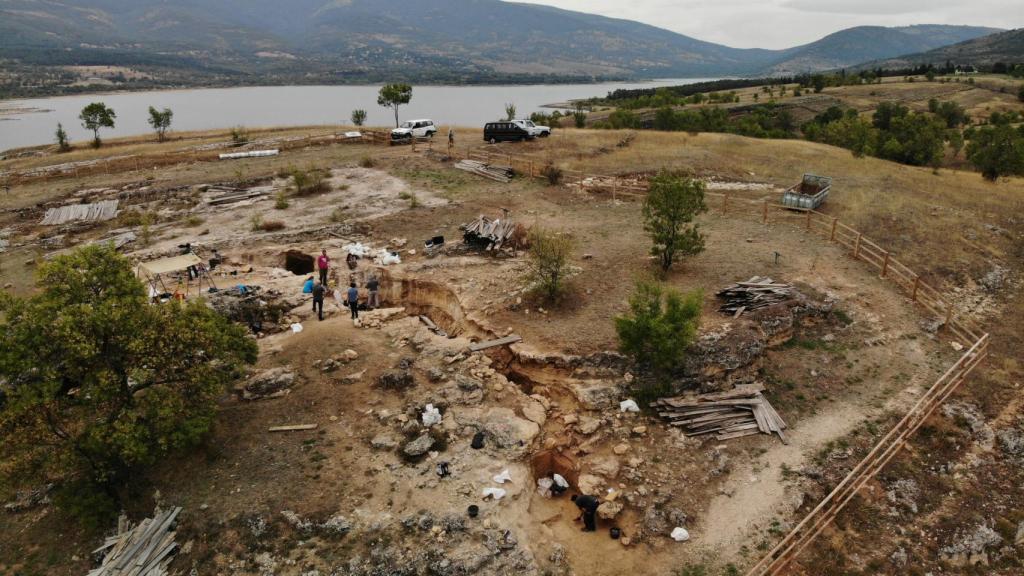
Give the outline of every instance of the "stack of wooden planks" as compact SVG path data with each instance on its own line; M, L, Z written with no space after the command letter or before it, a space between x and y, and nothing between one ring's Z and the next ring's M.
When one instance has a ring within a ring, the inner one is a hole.
M455 168L469 172L497 181L505 183L510 182L514 174L512 167L502 166L497 166L475 160L465 159L454 164Z
M102 201L91 204L74 204L48 209L40 225L58 225L76 221L105 221L116 217L119 201L115 199Z
M778 283L767 277L755 276L744 282L738 282L727 287L718 292L717 296L725 302L718 310L738 316L745 312L792 300L792 284Z
M508 219L503 220L499 219L492 220L482 215L474 221L463 226L465 243L486 246L486 250L499 249L512 236L516 228L516 224Z
M165 512L157 512L153 518L144 520L132 529L127 529L123 516L119 523L118 534L107 539L105 543L92 554L103 552L104 557L100 566L89 572L87 576L167 576L172 553L178 548L174 540L175 534L171 529L182 508L177 507Z
M783 443L787 442L783 430L787 428L786 424L762 394L763 384L742 384L729 391L701 395L664 398L656 401L651 405L658 410L659 415L669 421L671 426L681 427L687 436L714 434L717 440L725 440L759 433L778 434Z

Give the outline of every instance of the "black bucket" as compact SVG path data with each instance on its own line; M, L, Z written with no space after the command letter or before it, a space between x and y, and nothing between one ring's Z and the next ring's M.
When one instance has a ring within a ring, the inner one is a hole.
M621 532L620 528L616 527L612 527L611 529L610 527L610 536L611 538L616 540L620 538L621 534Z
M485 435L482 431L476 433L473 438L471 444L471 448L476 449L480 449L484 447L484 441Z
M476 505L469 505L467 511L468 514L470 518L475 518L478 516L479 512L479 507Z

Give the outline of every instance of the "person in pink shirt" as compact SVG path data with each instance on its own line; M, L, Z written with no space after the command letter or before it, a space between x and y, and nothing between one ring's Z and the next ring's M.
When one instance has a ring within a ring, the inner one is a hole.
M328 273L330 264L330 259L327 254L326 249L323 249L321 254L317 260L317 264L319 272L320 283L326 286L327 284Z

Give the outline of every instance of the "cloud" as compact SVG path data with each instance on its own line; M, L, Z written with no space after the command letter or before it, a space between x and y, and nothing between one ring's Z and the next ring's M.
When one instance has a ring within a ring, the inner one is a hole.
M960 4L958 0L788 0L782 4L782 7L804 12L877 15L887 15L925 13Z

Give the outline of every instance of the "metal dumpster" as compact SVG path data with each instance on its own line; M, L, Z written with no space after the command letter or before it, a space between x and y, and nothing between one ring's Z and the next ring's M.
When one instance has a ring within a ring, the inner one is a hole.
M809 174L803 174L802 181L786 190L783 195L782 204L787 207L803 209L816 209L825 201L829 194L832 183L832 177Z

